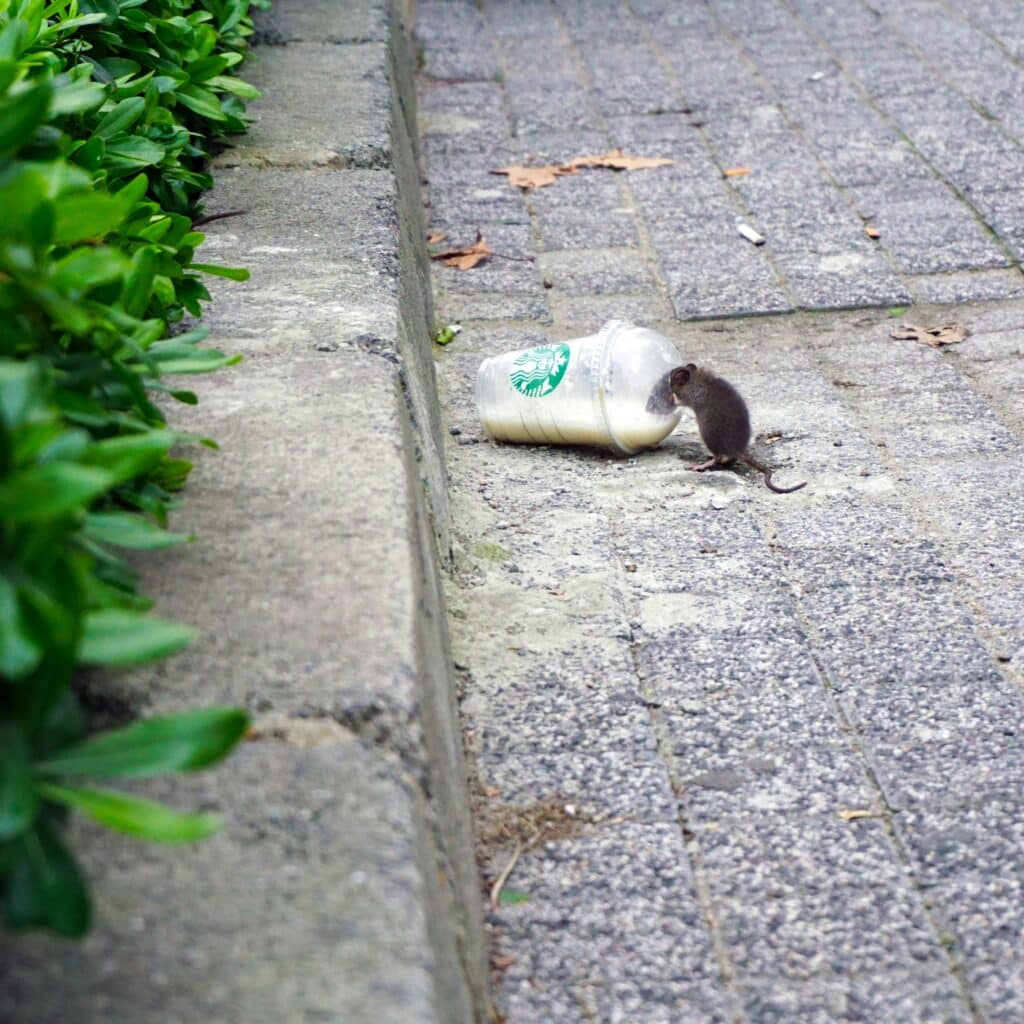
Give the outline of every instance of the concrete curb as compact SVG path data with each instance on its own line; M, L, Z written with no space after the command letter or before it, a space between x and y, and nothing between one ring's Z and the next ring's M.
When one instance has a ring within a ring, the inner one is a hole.
M30 1022L302 1022L306 1021L471 1022L486 1015L486 953L437 553L448 558L447 493L430 342L433 314L423 234L406 9L378 0L279 0L262 24L249 77L264 93L251 134L221 157L208 212L244 208L246 215L210 225L205 260L251 268L248 284L219 283L208 319L214 345L246 355L242 366L196 383L202 402L173 419L183 429L218 438L223 450L199 456L186 504L174 526L198 535L194 545L143 565L159 613L202 626L204 637L184 655L146 671L84 680L84 693L102 723L216 703L248 706L256 721L255 739L213 773L138 787L146 794L222 813L227 826L215 839L187 849L144 846L76 824L76 846L94 883L97 922L87 941L71 946L37 934L4 939L0 1018Z

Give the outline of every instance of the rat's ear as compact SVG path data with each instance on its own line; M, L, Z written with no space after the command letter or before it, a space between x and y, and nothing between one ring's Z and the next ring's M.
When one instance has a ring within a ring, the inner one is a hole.
M692 363L686 364L685 369L691 372L698 370L696 364Z
M690 380L690 369L686 367L677 367L671 372L670 383L673 388L681 388Z

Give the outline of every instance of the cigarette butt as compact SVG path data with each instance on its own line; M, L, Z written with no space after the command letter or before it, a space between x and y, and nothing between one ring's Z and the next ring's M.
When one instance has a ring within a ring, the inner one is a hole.
M765 245L766 239L750 226L740 221L737 225L737 229L740 235L755 245Z

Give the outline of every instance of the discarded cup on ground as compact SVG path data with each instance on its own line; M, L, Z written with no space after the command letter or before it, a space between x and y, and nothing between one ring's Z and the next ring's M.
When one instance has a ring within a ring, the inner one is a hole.
M480 423L491 440L521 443L605 446L618 454L631 455L664 439L677 426L683 410L671 402L668 380L671 370L683 361L674 346L659 333L613 319L597 333L587 337L510 352L484 360L477 372L475 394Z

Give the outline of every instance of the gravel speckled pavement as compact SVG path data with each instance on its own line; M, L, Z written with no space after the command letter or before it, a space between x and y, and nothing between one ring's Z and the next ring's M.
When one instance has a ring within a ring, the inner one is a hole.
M420 0L421 107L429 224L456 245L482 234L498 255L468 272L435 266L437 313L465 329L437 358L446 420L456 562L449 593L468 749L475 765L481 865L490 885L520 850L490 923L499 1000L510 1023L1017 1024L1024 1020L1024 283L1024 4L1002 0L969 3L803 0L476 2ZM593 332L612 316L652 325L676 342L684 361L707 362L736 383L751 402L760 455L779 467L778 482L811 481L799 494L773 495L752 472L691 475L682 466L702 453L691 417L658 449L627 460L583 449L489 445L479 429L471 389L483 355ZM525 195L489 171L512 163L564 161L617 146L633 155L674 157L676 165L631 173L587 170ZM942 352L889 335L901 321L968 324L970 338ZM735 232L740 218L768 239L756 248Z

